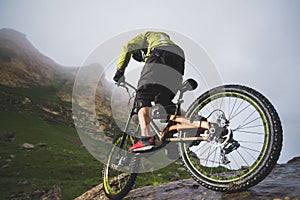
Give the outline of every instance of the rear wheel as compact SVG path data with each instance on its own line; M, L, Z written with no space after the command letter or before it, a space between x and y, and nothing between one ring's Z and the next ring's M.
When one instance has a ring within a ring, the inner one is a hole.
M187 117L201 116L206 117L209 122L214 125L214 129L205 132L209 138L209 141L202 141L196 145L184 144L180 144L180 150L184 164L194 179L202 185L210 189L218 191L231 192L243 190L257 184L261 181L271 172L279 157L282 145L282 126L278 115L276 111L269 101L260 93L248 87L236 85L225 85L211 90L200 96L190 107L187 112ZM182 138L188 133L182 132Z
M137 175L136 171L137 171L139 164L139 160L135 154L128 151L129 147L134 144L134 139L130 136L126 134L122 134L116 139L112 148L108 156L107 162L104 168L103 173L103 182L105 195L110 199L121 199L129 193L135 182Z

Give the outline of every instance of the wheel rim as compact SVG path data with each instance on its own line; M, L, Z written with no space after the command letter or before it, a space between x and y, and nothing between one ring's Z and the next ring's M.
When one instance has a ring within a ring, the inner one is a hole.
M199 105L188 114L189 118L197 114L206 117L210 115L214 110L219 109L223 111L226 117L230 122L230 126L233 132L233 138L241 145L238 149L233 151L227 155L228 159L231 161L228 165L221 162L221 149L225 146L202 141L199 145L190 147L188 145L184 145L184 151L194 172L199 174L204 178L210 181L214 181L220 183L226 183L240 180L249 175L262 161L267 149L268 143L270 138L269 129L267 121L267 117L259 104L247 95L236 92L228 92L224 91L210 96L202 101ZM216 120L216 116L211 115L207 121L212 121Z

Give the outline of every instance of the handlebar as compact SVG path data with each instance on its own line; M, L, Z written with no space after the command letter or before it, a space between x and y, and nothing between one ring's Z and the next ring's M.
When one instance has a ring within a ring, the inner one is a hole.
M120 82L116 83L117 86L123 87L128 91L129 88L133 89L135 92L137 91L136 87L135 87L129 83L125 81Z

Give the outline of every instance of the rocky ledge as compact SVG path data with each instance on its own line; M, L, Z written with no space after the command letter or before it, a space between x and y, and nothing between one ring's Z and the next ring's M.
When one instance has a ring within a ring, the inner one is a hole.
M277 165L269 176L259 184L245 191L231 194L222 193L209 190L199 185L198 183L191 179L183 180L164 184L157 186L149 186L132 190L125 198L129 200L147 199L148 200L153 199L157 200L162 199L185 199L222 200L238 200L242 199L261 200L269 199L276 200L300 200L300 161L296 160L283 165ZM76 199L77 200L102 200L106 199L103 193L103 185L100 184Z

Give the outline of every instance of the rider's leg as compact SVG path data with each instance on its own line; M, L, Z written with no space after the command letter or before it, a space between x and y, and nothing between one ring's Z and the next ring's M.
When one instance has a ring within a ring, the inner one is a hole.
M150 129L151 113L151 107L143 107L138 111L138 115L141 131L141 135L144 137L150 137L151 133L150 135Z
M141 130L141 140L136 143L131 147L128 149L136 152L140 151L144 151L149 150L153 148L155 144L154 138L151 137L150 130L151 112L151 107L147 106L143 107L141 107L138 112L138 116Z

